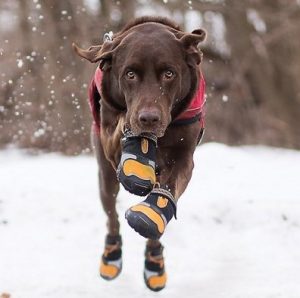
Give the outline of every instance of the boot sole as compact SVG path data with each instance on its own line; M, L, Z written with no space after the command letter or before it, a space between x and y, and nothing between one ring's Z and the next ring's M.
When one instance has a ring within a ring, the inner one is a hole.
M127 221L131 228L132 228L138 233L142 236L148 239L157 240L161 237L161 235L157 229L157 225L148 218L144 213L140 212L132 211L128 209L125 214L125 217Z

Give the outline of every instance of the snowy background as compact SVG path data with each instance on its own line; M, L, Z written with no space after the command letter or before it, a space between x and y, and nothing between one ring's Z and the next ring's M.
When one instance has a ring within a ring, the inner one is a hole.
M169 278L166 289L159 293L151 293L144 284L142 273L145 241L128 226L124 219L125 210L140 200L122 190L119 195L118 208L122 226L124 261L123 272L116 281L107 282L98 277L98 267L106 231L104 215L98 197L96 160L91 156L67 157L57 154L47 154L34 156L20 150L10 149L0 151L0 292L8 292L14 298L64 297L68 298L97 297L145 297L262 298L300 298L300 182L300 152L296 151L263 147L229 147L219 144L211 143L200 146L195 153L195 168L193 177L188 189L180 200L178 210L178 220L170 223L162 241L165 246L166 266Z

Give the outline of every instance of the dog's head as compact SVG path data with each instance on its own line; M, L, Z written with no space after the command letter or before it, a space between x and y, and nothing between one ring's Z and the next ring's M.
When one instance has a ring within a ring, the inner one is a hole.
M112 41L106 41L103 45L91 47L87 50L83 50L74 45L76 52L82 57L92 62L100 62L99 66L107 77L106 83L110 84L111 92L119 105L126 105L127 112L126 121L134 133L151 132L159 137L163 136L174 115L187 105L187 101L191 99L197 87L198 79L198 66L203 58L197 44L205 39L205 31L201 29L195 30L191 33L186 33L176 28L167 25L162 22L149 21L140 23L136 22L135 25L117 34Z

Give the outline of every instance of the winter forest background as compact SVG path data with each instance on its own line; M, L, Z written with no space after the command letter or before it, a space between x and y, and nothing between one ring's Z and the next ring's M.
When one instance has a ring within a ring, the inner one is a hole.
M44 0L0 0L0 147L12 143L20 147L36 148L73 154L90 151L89 135L91 118L87 101L87 86L96 66L80 60L73 52L71 45L74 40L82 47L102 43L103 34L108 31L117 32L128 20L141 15L161 15L170 17L182 25L188 32L200 26L208 30L208 39L203 46L204 58L203 69L207 82L207 130L205 141L223 142L231 145L250 144L261 144L300 149L300 79L300 0L193 0L189 1L167 0L114 1L102 0L66 0L62 1Z

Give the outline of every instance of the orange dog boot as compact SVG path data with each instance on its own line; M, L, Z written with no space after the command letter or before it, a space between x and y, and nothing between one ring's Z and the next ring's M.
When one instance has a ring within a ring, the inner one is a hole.
M154 188L144 201L132 207L127 210L125 216L127 220L129 225L137 232L142 236L146 238L155 240L160 238L164 232L167 224L171 220L174 215L176 219L176 203L171 193L165 189L159 188Z
M152 190L156 180L155 168L156 150L157 140L156 136L150 133L146 133L139 135L133 135L129 129L127 129L124 134L124 138L122 140L122 151L121 160L117 170L117 178L126 190L136 195L143 196L147 195Z
M153 291L158 291L162 290L165 286L166 285L167 277L165 270L163 252L163 247L161 244L159 247L155 248L151 248L148 246L146 246L145 257L144 276L144 280L148 288Z
M100 270L100 276L106 280L112 280L116 278L120 273L122 269L122 242L121 237L120 235L116 236L112 236L108 235L106 236L105 245L105 249L103 254L102 257L99 272Z

